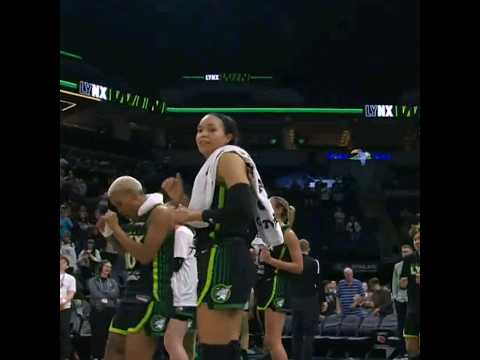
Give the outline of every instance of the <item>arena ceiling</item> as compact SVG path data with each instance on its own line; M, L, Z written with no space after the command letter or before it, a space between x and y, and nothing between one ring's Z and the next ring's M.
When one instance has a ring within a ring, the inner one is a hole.
M419 5L417 0L383 1L379 0L307 1L301 3L284 0L253 1L185 0L168 1L140 0L132 2L114 0L94 1L61 0L61 48L79 54L94 68L92 77L153 97L170 96L176 91L182 93L197 85L181 80L183 76L216 73L244 73L269 76L273 79L250 85L247 91L254 91L258 86L270 89L289 89L300 97L305 106L349 106L370 103L397 103L399 98L418 88L419 78ZM198 101L216 101L213 95L202 89L195 89ZM234 92L226 93L221 101L247 101Z

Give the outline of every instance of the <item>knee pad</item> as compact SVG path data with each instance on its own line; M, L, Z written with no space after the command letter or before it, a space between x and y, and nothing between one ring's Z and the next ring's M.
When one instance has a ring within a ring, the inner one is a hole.
M239 341L231 341L230 343L226 344L219 345L201 344L199 346L200 360L214 360L221 359L242 360L241 355L241 350Z

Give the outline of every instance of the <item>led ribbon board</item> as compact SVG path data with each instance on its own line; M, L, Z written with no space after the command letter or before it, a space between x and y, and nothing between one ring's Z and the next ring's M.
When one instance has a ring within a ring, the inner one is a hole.
M151 112L164 113L166 109L166 102L156 99L151 99L147 97L138 95L123 91L110 88L105 86L84 81L80 81L78 84L70 81L60 80L60 87L77 90L78 94L61 90L62 92L98 101L105 101L119 103L119 104L136 108Z
M271 76L265 76L255 75L248 73L218 73L216 74L210 74L190 76L182 76L182 79L189 80L214 81L218 81L230 83L248 83L253 80L271 80L274 78Z
M364 113L366 118L405 118L416 117L419 113L419 107L415 105L416 106L402 105L365 105Z

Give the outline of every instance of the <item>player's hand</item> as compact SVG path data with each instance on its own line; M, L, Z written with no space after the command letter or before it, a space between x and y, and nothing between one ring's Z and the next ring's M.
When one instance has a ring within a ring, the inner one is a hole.
M260 261L267 264L270 262L271 258L270 250L266 247L262 247L260 251Z
M175 209L173 211L173 218L175 223L178 224L183 224L192 221L196 221L201 220L201 213L200 215L198 211L193 211L181 205L180 205Z
M373 311L373 315L375 316L379 316L380 314L380 309L378 308L374 310Z
M112 211L108 211L103 217L106 224L108 224L111 229L113 230L113 228L119 224L118 222L118 218L117 213Z
M95 226L100 233L102 233L104 230L105 224L105 220L104 216L99 216L98 220Z
M183 185L183 181L181 176L179 172L178 174L177 172L176 177L170 177L166 179L163 181L161 186L162 190L166 192L169 197L178 203L182 201L185 196Z

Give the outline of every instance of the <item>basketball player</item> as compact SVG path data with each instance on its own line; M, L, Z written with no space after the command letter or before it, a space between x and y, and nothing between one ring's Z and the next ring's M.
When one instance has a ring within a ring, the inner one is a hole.
M170 283L173 271L174 234L174 224L170 209L162 205L164 200L161 194L159 199L152 195L148 197L143 193L141 182L129 176L123 176L116 179L111 185L108 191L109 200L115 206L119 213L132 221L123 229L119 224L117 214L109 210L103 217L103 222L99 223L100 230L105 234L109 230L113 236L108 239L114 242L124 251L128 275L125 292L118 309L112 321L105 354L105 360L151 360L156 348L157 340L151 336L153 332L165 331L166 321L171 315L172 305L172 289Z
M407 312L404 331L405 344L409 359L420 359L420 232L419 228L413 238L415 251L414 253L404 258L400 282L400 287L403 289L407 288L407 294L408 298L407 307Z
M193 325L197 300L197 285L198 281L197 272L197 266L193 241L194 237L193 233L188 227L176 225L175 236L173 266L173 272L171 280L171 284L173 293L173 313L171 317L168 321L167 329L164 336L164 344L171 360L186 360L193 359L195 352L195 332ZM186 336L188 330L191 336Z
M271 255L267 247L262 248L260 254L260 261L265 264L264 273L263 277L259 280L255 289L255 294L257 298L258 309L265 312L265 329L264 346L273 360L288 360L287 354L283 346L282 339L282 334L286 315L286 311L290 310L290 280L291 274L301 274L303 270L303 260L299 240L294 232L291 228L293 224L295 209L283 198L275 196L270 199L277 218L281 224L285 240L283 244L274 248Z
M165 180L162 187L170 197L182 205L193 207L189 209L180 206L174 214L177 223L200 222L206 223L206 227L197 229L197 255L199 283L198 290L199 295L197 313L200 355L201 359L210 360L225 359L240 360L240 331L244 306L248 299L255 281L255 268L249 253L249 244L257 231L251 231L255 226L257 200L249 179L251 167L247 167L247 160L236 152L222 152L224 146L237 144L238 132L236 123L233 119L222 114L208 114L202 118L197 127L196 141L199 151L206 158L205 167L212 161L219 162L209 175L200 170L195 182L202 176L210 176L208 184L212 184L213 200L204 210L194 210L194 199L207 200L207 195L201 190L197 191L194 183L191 200L186 197L180 177ZM209 157L218 150L219 157ZM267 195L262 187L261 193Z

